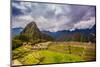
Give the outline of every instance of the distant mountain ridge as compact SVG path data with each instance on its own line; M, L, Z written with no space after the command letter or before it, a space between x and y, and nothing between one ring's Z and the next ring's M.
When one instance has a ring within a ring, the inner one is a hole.
M57 32L49 32L49 31L43 31L43 33L46 33L52 36L52 37L54 37L56 41L57 40L57 41L68 41L68 40L72 40L72 39L74 40L77 39L77 37L79 37L80 38L81 36L84 37L85 39L88 39L88 41L91 40L91 36L92 38L96 38L96 25L94 25L91 29L77 29L73 31L69 31L69 30L57 31ZM92 34L94 34L94 36ZM79 37L80 36L80 37Z
M20 32L24 29L21 27L15 27L17 28L13 28L11 29L12 37L13 37L20 34Z
M33 31L34 29L38 29L36 31L33 32L34 34L37 34L36 32L40 33L41 35L38 35L39 38L40 36L45 36L43 34L47 35L52 36L53 38L58 41L68 41L70 39L72 40L73 39L77 38L78 34L79 36L82 36L89 39L88 40L91 40L91 37L96 39L96 24L91 29L76 29L74 31L64 30L63 31L57 31L57 32L41 31L37 28L36 24L32 23L29 24L26 26L27 28L29 27L29 29L25 31L26 28L23 29L23 28L19 27L19 28L12 28L12 36L19 35L22 32L25 33L26 32L27 33L27 32L30 32ZM35 28L33 29L33 28L30 28L32 24L33 25L33 27L35 26ZM92 36L93 34L94 36ZM29 29L31 29L29 30ZM22 31L22 30L24 30ZM28 27L27 27L28 26ZM42 33L42 34L41 34Z

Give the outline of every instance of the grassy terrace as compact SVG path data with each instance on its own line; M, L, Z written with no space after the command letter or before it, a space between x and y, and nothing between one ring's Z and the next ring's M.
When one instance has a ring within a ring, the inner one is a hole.
M30 49L33 47L31 46L22 46L14 50L13 51L13 57L12 55L13 61L12 60L14 66L15 61L13 60L16 60L20 62L20 63L24 65L31 64L45 64L54 63L69 62L73 62L86 61L95 60L95 52L96 54L95 49L95 44L84 43L76 42L56 42L58 43L54 42L51 42L49 47L47 48L49 49L43 50L34 50Z

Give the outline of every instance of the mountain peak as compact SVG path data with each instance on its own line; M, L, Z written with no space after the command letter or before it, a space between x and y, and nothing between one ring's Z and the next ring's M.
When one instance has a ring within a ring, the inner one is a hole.
M26 36L29 40L30 41L34 42L34 39L36 41L37 40L41 40L39 39L44 40L50 40L51 38L51 37L47 35L42 33L38 28L35 22L33 21L28 24L26 26L22 32L21 31L21 35L22 35Z
M33 21L31 22L26 26L31 26L29 27L33 26L36 26L37 28L36 22Z
M26 36L31 39L33 39L35 37L39 38L40 34L40 31L37 26L35 22L33 21L28 24L27 25L21 33L21 34Z
M27 34L32 34L32 36L35 32L39 32L39 28L38 30L36 23L33 21L28 24L27 25L21 33L24 34L22 33Z

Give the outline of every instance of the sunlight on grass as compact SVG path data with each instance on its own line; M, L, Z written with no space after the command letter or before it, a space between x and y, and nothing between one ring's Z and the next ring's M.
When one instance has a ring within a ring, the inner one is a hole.
M31 64L47 64L56 63L71 62L78 62L82 61L95 60L95 48L93 44L93 46L91 45L85 45L87 44L83 45L78 45L78 47L76 43L74 43L76 45L72 45L73 43L70 43L72 44L65 42L67 43L63 42L65 43L55 43L49 44L51 45L47 48L49 49L43 50L31 50L32 46L22 46L14 50L13 51L13 59L16 60L16 59L24 65Z

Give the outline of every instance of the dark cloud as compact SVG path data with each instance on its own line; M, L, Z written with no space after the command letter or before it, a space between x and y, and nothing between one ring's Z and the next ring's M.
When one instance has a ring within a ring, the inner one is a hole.
M20 9L17 8L12 6L12 14L13 16L22 15L23 14Z
M71 22L74 22L74 23L82 20L84 16L84 19L87 19L87 17L85 18L85 16L87 16L87 13L90 13L90 16L88 15L88 17L91 17L93 13L95 13L95 12L93 12L91 9L92 7L89 6L78 6L78 5L72 5L72 6L70 6L71 11L70 12L69 14L71 16L72 20Z
M14 22L16 26L17 25L22 26L18 24L22 24L23 27L25 24L26 23L30 23L27 21L32 21L32 20L36 21L36 22L38 26L41 30L56 31L63 30L78 29L83 29L88 28L94 25L95 23L95 6L87 6L83 5L85 6L79 5L67 5L53 4L39 3L23 2L13 2L12 8L13 12L12 10L13 13L12 14L13 16L17 15L17 18L16 16L14 21L13 19L13 24ZM20 18L20 20L17 24L17 19L18 21ZM31 20L28 20L29 19Z

